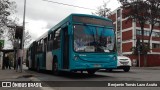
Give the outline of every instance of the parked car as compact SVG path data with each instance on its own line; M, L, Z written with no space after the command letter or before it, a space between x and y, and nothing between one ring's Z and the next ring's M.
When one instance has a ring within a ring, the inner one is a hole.
M123 69L125 72L129 72L130 68L132 65L130 58L129 58L125 56L118 56L117 67L118 68L113 68L116 69ZM113 69L108 69L106 70L112 71Z

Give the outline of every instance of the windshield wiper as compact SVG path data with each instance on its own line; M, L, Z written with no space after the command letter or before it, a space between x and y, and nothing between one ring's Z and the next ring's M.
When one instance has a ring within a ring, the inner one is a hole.
M100 43L100 37L98 40L97 36L98 38L98 31L97 27L94 27L96 31L96 33L94 33L94 30L89 28L89 26L87 26L87 28L91 33L93 35L91 35L93 38L93 42L90 43L91 46L92 44L95 48L95 51L102 52L103 52L105 51L101 48L99 47L101 46ZM101 35L102 37L102 34Z
M91 36L93 37L94 42L96 42L96 38L93 30L89 28L90 27L86 25L87 29L91 32Z
M98 36L98 30L96 26L96 36L100 38L96 38L96 44L95 48L96 46L96 51L100 52L104 52L104 49L101 48L102 44L100 43L103 41L99 40L102 38L102 33L103 35L102 31L100 36Z

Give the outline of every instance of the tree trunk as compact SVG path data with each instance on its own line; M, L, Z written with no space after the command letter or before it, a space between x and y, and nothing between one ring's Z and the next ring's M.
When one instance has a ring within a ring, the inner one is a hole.
M151 25L151 30L149 31L151 31L149 35L148 45L149 49L150 49L150 43L151 37L153 30L154 24ZM149 51L150 51L150 50L149 50Z
M151 30L149 31L151 31L149 35L149 38L148 43L146 48L147 50L145 50L144 55L144 65L146 68L147 64L147 59L148 53L146 52L150 52L150 44L151 37L153 30L154 24L151 25ZM149 50L148 50L148 49L149 49Z
M145 67L149 66L147 64L147 53L144 53L144 67Z
M139 23L141 28L142 36L141 34L142 40L142 51L141 51L144 57L144 66L146 66L146 62L147 60L145 58L146 55L145 54L144 45L145 47L144 40L144 22L143 21L139 21Z

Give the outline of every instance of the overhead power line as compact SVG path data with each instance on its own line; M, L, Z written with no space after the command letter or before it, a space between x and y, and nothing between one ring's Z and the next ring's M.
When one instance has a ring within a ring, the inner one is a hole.
M93 9L84 7L73 5L63 3L52 1L46 0L42 0L47 2L59 4L67 6L75 7L84 9L93 10L95 11L97 9Z

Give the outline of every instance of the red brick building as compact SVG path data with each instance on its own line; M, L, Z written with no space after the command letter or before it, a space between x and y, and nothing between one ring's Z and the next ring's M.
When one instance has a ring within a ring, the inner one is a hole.
M134 60L138 61L138 56L132 54L131 48L136 46L137 38L140 38L141 40L141 29L139 24L135 22L131 19L125 18L122 13L123 13L126 11L121 8L119 8L112 12L111 16L108 17L113 20L113 23L115 26L117 41L117 46L118 52L126 56L130 57L133 62ZM160 66L160 27L159 27L160 25L156 24L152 34L150 46L151 49L148 56L147 57L147 61L144 62L143 56L141 54L140 61L140 66L145 66L143 65L150 66ZM149 32L151 27L152 26L148 23L147 22L144 28L144 42L147 43L149 38Z

